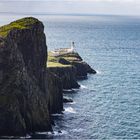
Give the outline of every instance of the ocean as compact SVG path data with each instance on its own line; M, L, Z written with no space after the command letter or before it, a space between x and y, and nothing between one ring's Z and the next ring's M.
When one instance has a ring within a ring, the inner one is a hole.
M87 80L78 81L81 86L80 90L74 90L65 92L64 95L73 99L73 103L64 104L65 111L61 114L54 114L53 117L55 121L54 132L53 134L45 132L41 133L38 132L33 138L42 138L65 139L140 139L140 17L118 16L106 16L100 15L90 16L80 16L66 15L62 16L48 15L33 15L43 21L45 28L48 50L52 50L56 48L60 48L69 47L71 41L74 41L76 46L76 50L88 64L89 64L97 71L97 75L89 75ZM0 15L0 26L13 20L25 16L21 15Z

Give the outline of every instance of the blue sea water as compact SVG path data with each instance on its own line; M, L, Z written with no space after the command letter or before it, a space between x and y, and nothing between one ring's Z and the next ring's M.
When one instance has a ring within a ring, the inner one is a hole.
M54 134L50 134L49 138L60 139L131 139L140 139L140 17L114 16L44 16L36 16L41 20L42 20L45 26L45 30L47 41L48 49L51 50L55 48L69 47L71 41L75 41L76 49L86 62L88 62L98 73L95 75L88 75L88 80L78 81L82 85L79 90L75 90L63 95L70 97L74 100L74 103L64 105L65 110L63 115L54 115L55 123L54 130L55 130ZM13 19L20 18L17 16L12 17L0 16L1 18L0 25L7 23ZM47 133L38 133L37 138L48 138ZM62 133L58 133L59 129Z

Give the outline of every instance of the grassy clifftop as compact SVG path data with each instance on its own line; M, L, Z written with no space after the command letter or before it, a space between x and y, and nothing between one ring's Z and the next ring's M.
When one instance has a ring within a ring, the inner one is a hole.
M57 56L53 56L55 55L51 52L48 52L48 59L47 66L50 67L69 67L73 65L71 63L75 61L82 61L82 59L79 55L79 54L75 52L71 53L63 54Z
M53 53L52 52L48 52L48 58L47 67L68 67L72 66L68 64L66 65L65 65L59 62L60 58L64 57L62 56L53 56Z
M90 67L90 65L89 65L84 61L83 60L77 52L61 53L60 52L58 56L56 52L56 54L51 52L49 52L48 55L48 60L47 64L48 68L58 68L71 67L75 67L77 72L77 74L76 74L78 79L82 79L80 78L84 79L86 78L88 73L95 74L96 72L95 70Z
M16 21L10 23L10 24L2 26L1 28L0 26L0 36L5 37L6 37L9 32L10 31L14 29L24 29L28 28L28 29L32 27L32 25L33 25L39 22L38 19L31 17L26 17L28 18L23 18Z

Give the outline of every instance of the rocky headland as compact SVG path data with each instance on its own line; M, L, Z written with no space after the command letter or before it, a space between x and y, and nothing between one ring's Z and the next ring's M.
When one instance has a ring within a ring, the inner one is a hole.
M52 131L52 122L51 113L61 113L63 110L63 102L67 102L69 100L63 99L63 89L79 88L80 86L76 80L82 79L86 79L88 73L96 74L96 71L91 68L86 62L84 62L77 52L73 52L64 54L60 52L60 56L56 56L51 52L47 52L46 38L44 32L44 26L42 22L37 19L32 17L28 17L16 21L4 26L0 27L0 136L21 136L39 131Z

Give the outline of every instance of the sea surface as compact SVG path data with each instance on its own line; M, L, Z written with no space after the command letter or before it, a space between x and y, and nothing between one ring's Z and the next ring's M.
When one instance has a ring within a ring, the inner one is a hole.
M61 114L54 114L53 117L55 119L54 134L45 132L41 133L38 132L33 138L43 138L66 139L140 139L140 17L116 16L71 16L37 15L33 15L44 22L48 48L50 50L57 48L69 47L71 41L75 41L76 49L86 62L87 62L97 71L97 75L88 75L88 80L79 81L81 88L78 90L65 91L64 96L72 98L74 102L72 103L64 104L65 111ZM0 15L0 26L20 17L24 17L24 15Z

